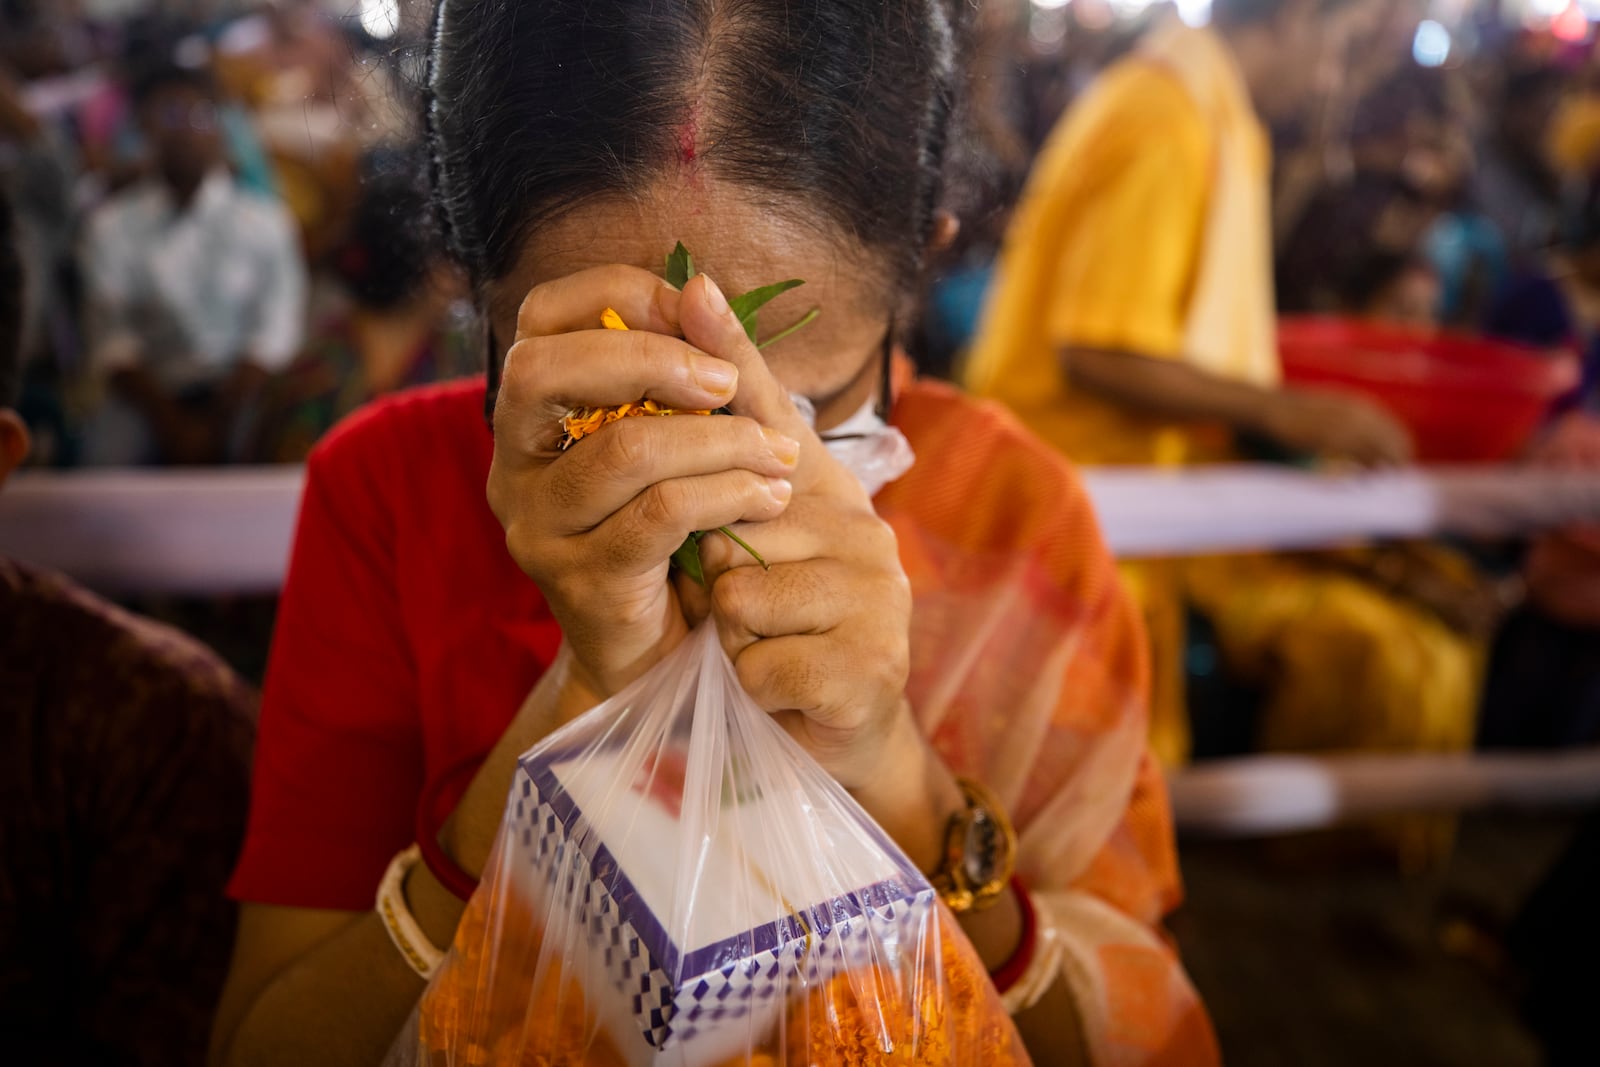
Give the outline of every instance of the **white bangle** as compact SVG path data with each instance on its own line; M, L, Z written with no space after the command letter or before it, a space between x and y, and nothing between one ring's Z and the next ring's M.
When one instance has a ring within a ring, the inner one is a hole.
M430 942L419 926L406 901L403 888L406 874L422 860L419 845L413 844L392 859L378 888L375 907L393 944L411 968L425 980L431 979L442 961L445 954Z
M1030 893L1035 915L1035 946L1033 955L1026 970L1001 996L1002 1002L1009 1014L1015 1016L1035 1006L1056 982L1061 973L1064 956L1064 945L1049 904L1048 894Z

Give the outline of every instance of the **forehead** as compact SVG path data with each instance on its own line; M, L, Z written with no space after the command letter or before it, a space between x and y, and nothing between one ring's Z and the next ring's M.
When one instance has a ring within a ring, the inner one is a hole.
M512 274L492 285L488 294L491 314L499 321L513 321L522 298L533 286L594 266L623 262L661 273L667 255L679 241L691 252L696 271L710 275L729 296L796 277L806 284L774 299L761 313L762 322L777 327L797 319L813 306L826 309L815 332L825 331L824 321L885 317L893 303L883 260L858 242L805 212L729 183L686 179L661 181L639 196L591 201L542 226L525 241Z

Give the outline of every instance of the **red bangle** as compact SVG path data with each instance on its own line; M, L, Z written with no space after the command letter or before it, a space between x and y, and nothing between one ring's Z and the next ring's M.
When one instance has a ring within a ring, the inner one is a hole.
M1021 917L1021 938L1017 947L1009 958L997 968L990 972L991 980L1001 995L1010 990L1026 973L1032 962L1037 949L1037 916L1030 896L1018 878L1014 877L1010 881L1010 886L1019 906Z
M473 773L484 763L485 756L477 753L452 765L426 785L419 799L415 819L416 841L426 867L439 883L463 901L469 900L477 888L480 881L459 866L445 851L439 842L439 832L448 813L440 812L441 800L447 787L456 783L464 774Z

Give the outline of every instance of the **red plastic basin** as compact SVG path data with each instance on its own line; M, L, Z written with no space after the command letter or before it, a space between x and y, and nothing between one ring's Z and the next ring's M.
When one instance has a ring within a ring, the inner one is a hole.
M1279 321L1279 344L1286 384L1358 392L1385 407L1410 430L1421 462L1498 462L1517 456L1548 413L1551 403L1576 385L1580 371L1576 357L1551 355L1515 344L1448 332L1427 333L1365 321L1320 317L1291 317Z

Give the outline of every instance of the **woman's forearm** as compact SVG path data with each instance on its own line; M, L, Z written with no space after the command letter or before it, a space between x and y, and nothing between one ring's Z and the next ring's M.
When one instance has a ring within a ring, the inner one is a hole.
M1049 1064L1053 1067L1087 1067L1090 1061L1079 1005L1065 978L1059 976L1036 1004L1014 1016L1014 1021L1032 1060L1039 1065Z
M258 993L228 1038L213 1045L212 1063L229 1067L305 1067L310 1064L344 1067L374 1067L381 1062L424 987L422 979L402 960L376 913L367 911L286 968Z
M284 912L297 910L249 906L242 917L235 969L220 1005L212 1061L230 1067L333 1065L375 1065L381 1061L425 986L421 979L404 961L376 913L317 913L286 930ZM480 874L497 834L516 757L566 719L595 703L590 693L574 682L560 657L524 702L512 725L488 757L440 835L445 850L469 873ZM449 946L466 905L420 864L410 870L404 886L407 905L431 943L443 950ZM299 940L301 948L285 957L277 942ZM240 974L239 954L261 961Z
M521 755L560 726L600 703L604 699L573 670L569 651L564 646L553 663L530 692L513 722L492 750L463 795L462 800L441 831L441 844L462 868L475 877L481 875L498 834L514 770Z

